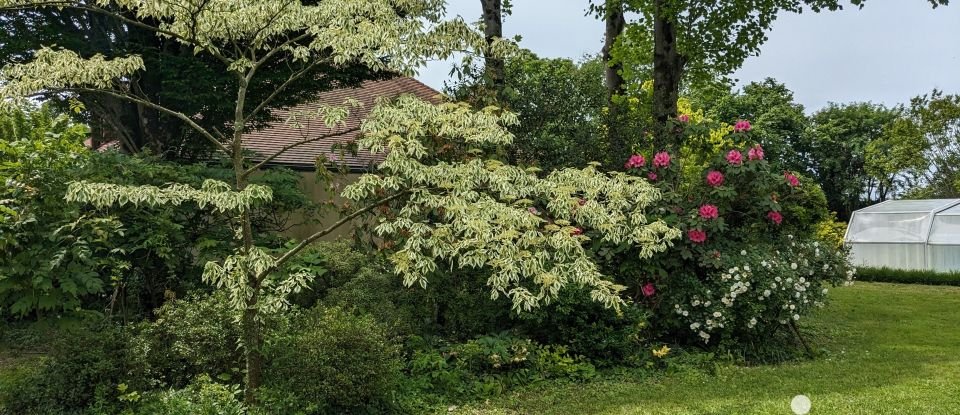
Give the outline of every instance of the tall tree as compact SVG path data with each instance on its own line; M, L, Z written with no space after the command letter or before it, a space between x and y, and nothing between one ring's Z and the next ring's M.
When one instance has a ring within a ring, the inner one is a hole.
M601 53L601 59L605 66L604 73L604 82L606 89L607 113L605 119L607 153L605 163L609 167L617 166L624 154L629 154L629 143L626 135L623 131L623 107L621 98L625 89L622 61L614 57L614 48L626 25L624 0L603 0L600 4L591 2L589 11L604 21L604 43Z
M485 77L488 82L492 94L498 101L502 99L505 79L505 66L503 58L495 55L497 54L492 51L495 40L503 38L502 22L504 10L503 5L501 0L480 0L482 8L482 19L483 23L485 40L488 46L488 51L484 57L484 67ZM507 6L509 11L509 0Z
M903 117L895 121L881 139L871 143L867 150L867 170L882 180L883 189L895 195L905 195L909 197L942 198L952 198L960 196L960 95L945 94L941 91L935 90L928 94L913 98L908 106L903 109Z
M885 195L878 191L878 186L882 186L881 179L869 174L866 168L866 150L870 144L885 137L887 128L898 118L898 112L881 106L868 103L856 103L845 105L832 104L812 115L807 138L811 152L812 172L826 195L830 210L836 212L841 219L847 219L854 210L879 201Z
M767 40L766 34L780 12L803 12L806 8L815 12L842 9L841 0L738 0L718 2L709 2L693 0L627 0L627 10L638 12L639 18L629 26L639 26L639 30L628 30L623 32L634 38L620 45L652 45L654 92L652 114L658 128L654 139L666 146L677 146L679 138L668 126L668 121L677 116L677 102L682 82L686 79L692 82L702 79L713 79L717 76L727 76L741 66L747 57L758 54L760 46ZM928 0L935 7L948 4L948 0ZM849 0L852 5L862 7L866 0Z

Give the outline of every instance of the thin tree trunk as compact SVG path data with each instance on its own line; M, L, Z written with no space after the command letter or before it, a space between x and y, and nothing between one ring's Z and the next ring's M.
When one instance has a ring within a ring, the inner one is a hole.
M625 20L622 0L607 0L604 16L605 28L604 45L602 51L602 58L605 65L605 83L607 94L608 117L607 122L607 166L612 167L616 166L626 158L630 150L624 131L626 127L623 122L623 114L617 99L624 91L624 80L622 74L622 63L613 60L612 51L616 41L625 28Z
M655 124L655 144L657 148L677 147L681 145L678 135L668 128L668 122L677 117L677 104L680 86L685 60L677 48L676 28L672 18L665 8L666 0L655 0L654 11L654 42L653 77L654 85L652 111Z
M260 321L258 317L258 304L260 288L260 277L249 270L244 269L251 296L246 301L246 307L242 316L242 332L246 371L246 383L244 391L244 399L246 404L254 406L257 402L257 390L262 385L264 360L262 353L263 338ZM235 190L239 192L244 190L248 184L245 174L242 140L244 128L244 122L245 100L248 87L249 73L247 77L240 77L235 111L231 152L232 162L236 177ZM242 253L249 256L253 248L253 236L251 216L249 210L244 210L240 213Z
M480 0L483 12L484 29L485 39L488 46L492 45L495 40L503 37L502 28L502 0ZM497 101L501 101L502 96L505 83L505 64L503 59L493 56L489 50L484 52L485 58L485 76L490 87L493 96Z

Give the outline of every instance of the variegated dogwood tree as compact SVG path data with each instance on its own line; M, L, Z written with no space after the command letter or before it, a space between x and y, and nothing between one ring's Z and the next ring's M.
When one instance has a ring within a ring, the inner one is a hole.
M236 79L236 90L224 91L225 99L235 100L234 120L220 128L205 129L193 121L204 114L188 114L149 100L127 87L126 79L148 70L139 56L83 56L51 46L37 51L32 62L10 65L0 70L0 109L11 107L40 94L98 91L178 118L212 143L232 164L236 179L231 183L208 180L199 189L183 185L129 187L105 183L73 182L65 199L100 207L119 204L148 205L194 203L237 216L236 252L220 261L206 264L203 278L228 293L242 329L246 365L245 400L253 404L262 378L262 315L285 309L288 295L305 287L313 276L302 274L283 276L276 271L308 245L359 216L391 203L400 208L380 219L379 233L400 242L391 260L407 284L426 284L430 273L441 267L481 267L492 272L488 283L493 296L507 295L517 309L530 309L551 300L566 284L591 286L593 299L618 308L621 288L603 277L583 247L582 226L601 231L606 242L639 246L642 257L664 250L680 232L658 221L649 221L644 213L659 199L659 191L640 179L617 173L601 173L593 167L556 171L545 176L483 157L483 148L509 145L513 138L504 127L517 121L514 115L491 108L477 111L458 103L431 104L408 96L378 103L360 127L360 147L387 154L376 173L363 176L342 193L359 207L336 223L308 237L288 251L275 256L255 245L249 208L272 198L269 188L248 183L250 177L283 152L325 137L311 136L255 161L243 153L242 138L253 115L270 110L272 99L286 92L288 85L318 65L362 64L373 70L409 74L427 59L464 51L502 53L510 47L506 42L486 43L483 34L458 19L444 21L442 0L327 0L305 4L299 0L0 0L0 10L48 7L66 7L107 15L182 43L221 62ZM285 83L256 86L258 69L278 61L298 68ZM322 108L309 116L321 119L338 135L347 132L344 122L353 103ZM439 140L473 149L466 161L446 162L431 156L429 143ZM262 102L247 102L252 87L273 88Z

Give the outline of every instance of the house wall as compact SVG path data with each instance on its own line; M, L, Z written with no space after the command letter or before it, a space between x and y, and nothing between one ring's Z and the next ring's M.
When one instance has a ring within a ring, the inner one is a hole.
M301 177L300 187L310 199L316 202L328 201L333 195L333 201L339 206L348 200L339 196L339 192L347 185L357 180L362 174L352 173L338 176L333 179L337 190L334 195L326 192L326 184L317 182L315 172L311 171L300 172ZM291 216L290 223L301 223L292 227L282 234L297 239L303 239L337 222L342 217L336 209L327 208L322 211L316 223L304 223L304 215L296 213ZM319 240L330 241L350 236L354 228L349 222Z

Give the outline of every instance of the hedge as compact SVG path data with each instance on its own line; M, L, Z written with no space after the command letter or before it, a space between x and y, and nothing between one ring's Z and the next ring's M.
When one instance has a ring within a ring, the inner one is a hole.
M948 272L948 273L923 270L907 270L893 269L885 267L881 268L858 268L856 278L859 281L882 282L914 284L943 285L960 286L960 272Z

